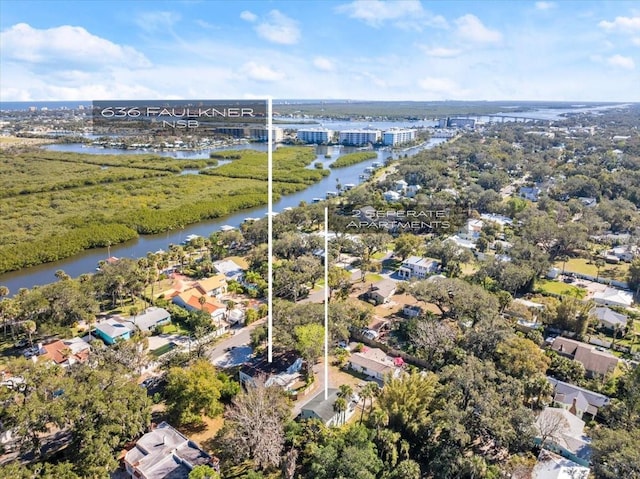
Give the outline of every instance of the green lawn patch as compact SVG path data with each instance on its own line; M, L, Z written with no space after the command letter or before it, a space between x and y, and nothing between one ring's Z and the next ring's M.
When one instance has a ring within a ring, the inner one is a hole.
M369 273L365 274L365 281L374 283L379 281L383 279L383 276L379 275L381 274L372 273Z
M538 288L542 291L548 293L565 296L571 296L579 299L583 299L587 295L587 290L583 288L576 287L562 282L545 280L541 280L537 282Z
M564 268L565 272L571 272L588 275L596 277L608 278L622 281L626 280L629 268L629 264L624 262L616 264L606 264L601 268L598 276L598 269L592 260L581 258L573 258L565 263ZM561 270L562 270L564 264L560 261L556 261L553 265Z
M156 358L158 358L163 355L167 353L175 348L175 344L171 342L154 350L150 351L150 355Z

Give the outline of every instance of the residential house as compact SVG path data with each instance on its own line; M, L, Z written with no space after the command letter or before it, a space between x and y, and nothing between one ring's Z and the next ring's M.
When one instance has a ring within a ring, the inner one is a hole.
M483 220L475 219L471 218L468 219L464 230L461 234L462 237L469 240L477 240L484 225Z
M208 313L214 322L223 322L227 308L227 307L214 297L208 296L198 289L193 288L173 297L172 302L190 311L204 311ZM204 297L204 300L199 299Z
M41 353L38 357L38 361L51 361L63 367L68 367L74 364L84 362L88 359L90 351L90 345L81 338L70 338L72 339L58 340L42 346Z
M135 328L144 332L151 331L160 326L171 322L171 316L169 312L163 308L155 307L150 307L135 316L122 317L116 316L115 318L122 322L127 322Z
M218 470L219 465L217 459L209 455L199 446L165 422L161 422L156 428L142 436L136 443L134 447L124 455L124 464L127 472L132 478L149 479L188 479L191 470L198 465L209 465Z
M256 380L260 379L264 380L266 386L277 385L286 390L293 390L297 384L301 381L302 376L300 372L302 368L303 362L301 358L293 352L285 352L273 356L271 363L266 356L255 360L251 363L245 364L239 372L239 379L240 383L246 386L254 384Z
M315 396L306 404L302 408L300 414L300 419L317 419L321 421L327 426L339 426L348 420L354 413L356 409L356 403L353 401L349 401L342 417L342 413L335 410L334 405L338 396L339 390L331 388L328 391L327 399L325 399L324 390Z
M404 180L401 179L393 182L394 191L395 191L402 195L405 193L408 186L408 183Z
M538 459L531 473L530 479L588 479L590 472L590 468L582 466L572 461L552 452L542 449L538 457Z
M610 353L595 346L567 338L563 337L556 337L550 347L560 354L583 364L588 375L592 377L607 375L615 369L618 363L618 358Z
M454 243L454 244L460 248L470 249L472 250L476 248L475 242L467 239L465 239L457 235L454 235L449 237L444 241L449 241Z
M487 221L491 221L497 223L502 227L513 224L513 220L510 217L498 214L490 213L481 214L481 219Z
M611 250L607 252L609 254L619 259L620 261L631 262L633 261L637 254L637 248L629 245L623 246L616 246Z
M589 466L591 454L591 439L584 434L584 430L585 422L567 410L562 408L554 408L546 407L539 415L534 424L537 431L536 442L544 448L560 455L582 466Z
M423 313L423 309L418 305L413 305L405 304L402 311L403 315L409 318L413 318L418 317Z
M177 278L172 281L171 287L164 291L162 291L156 294L156 297L165 298L163 299L171 300L177 295L187 290L192 288L191 282Z
M225 275L219 274L208 278L197 281L194 286L201 294L205 294L209 296L216 297L221 297L226 291L227 284Z
M96 324L95 329L95 335L108 344L114 344L118 341L126 340L130 339L132 335L135 331L135 327L129 323L125 323L115 318L109 318Z
M429 275L437 273L439 268L439 263L435 260L415 256L411 256L403 261L398 271L398 275L403 279L410 279L414 278L423 279Z
M390 202L398 201L403 197L398 192L390 190L383 192L383 197L385 201Z
M541 189L537 187L520 187L518 194L520 197L533 202L537 202L541 193Z
M626 329L628 320L628 316L616 312L605 306L601 306L599 307L594 307L589 313L594 319L598 321L598 326L613 331L618 331Z
M422 188L420 185L411 184L413 185L408 185L406 189L405 196L408 198L413 198L419 193Z
M556 379L551 377L546 378L553 387L553 406L566 409L582 420L584 414L588 414L591 418L595 418L600 407L610 404L610 398L606 396Z
M593 298L594 301L599 304L603 304L609 306L615 306L630 307L633 302L633 295L630 291L625 291L610 287L608 287L603 291L594 293Z
M383 382L385 376L390 375L394 377L399 377L402 371L401 367L404 363L401 358L390 358L382 349L374 348L364 347L362 351L351 354L348 362L348 366L355 371L359 372Z
M591 208L597 206L597 199L593 197L578 197L578 201L580 201L583 206Z
M214 262L213 265L217 272L225 277L227 282L232 280L236 281L241 282L245 271L242 267L232 260L227 259Z
M377 304L383 304L389 301L391 297L395 292L396 288L396 282L390 279L384 279L371 284L369 290L365 294L366 299L372 300Z

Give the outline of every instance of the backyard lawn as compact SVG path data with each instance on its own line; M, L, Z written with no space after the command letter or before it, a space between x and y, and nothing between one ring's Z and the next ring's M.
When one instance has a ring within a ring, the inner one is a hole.
M590 260L583 258L573 258L566 262L564 268L565 272L570 272L589 275L596 277L598 276L598 269L592 260ZM605 264L600 270L599 277L605 278L609 278L621 281L626 281L629 268L629 263L622 262L617 264ZM563 262L559 261L553 265L562 271L563 266Z
M581 299L585 297L587 293L586 289L574 286L557 281L541 280L536 283L538 288L543 292L559 295L568 296L572 296Z

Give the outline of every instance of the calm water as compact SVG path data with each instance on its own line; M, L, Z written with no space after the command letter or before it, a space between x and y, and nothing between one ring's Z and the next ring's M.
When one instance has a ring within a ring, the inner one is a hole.
M115 245L110 248L112 256L138 258L160 249L167 250L170 244L179 244L190 234L208 236L224 225L239 226L246 217L264 217L268 210L267 206L244 210L226 217L185 226L183 230L176 230L156 235L146 235L122 244ZM94 272L99 261L108 258L107 247L85 251L67 259L1 275L0 284L9 287L12 296L21 288L30 288L55 281L55 272L61 269L74 278L81 274ZM314 198L325 198L327 192L336 190L337 178L343 186L349 183L358 184L364 181L359 178L365 168L376 162L384 162L392 153L388 150L377 150L377 158L347 167L334 170L319 182L300 192L283 197L273 205L273 210L280 213L284 208L297 206L303 201L311 203ZM327 166L340 156L354 151L356 148L325 146L316 146L317 160ZM59 151L74 151L93 153L92 148L85 148L80 145L69 144L67 145L51 145L47 148ZM94 148L105 154L127 154L132 152L116 149ZM425 147L402 151L401 155L413 155ZM443 139L431 139L426 147L431 147L444 141ZM266 151L267 145L253 144L257 148ZM203 151L198 153L207 157L208 153ZM327 153L331 154L331 159L323 157ZM188 152L170 152L174 153L190 153Z

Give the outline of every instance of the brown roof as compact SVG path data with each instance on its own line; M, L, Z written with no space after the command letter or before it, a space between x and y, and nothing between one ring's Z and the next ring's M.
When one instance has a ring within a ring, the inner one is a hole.
M88 350L79 351L78 353L74 354L69 346L61 340L57 340L42 347L47 352L39 357L43 359L49 359L53 361L57 364L61 364L71 358L79 362L85 361L88 358L89 352Z
M605 375L615 369L619 359L608 352L599 350L594 346L567 338L559 337L554 340L551 346L553 350L560 352L571 357L584 365L586 371L603 375Z
M226 279L224 275L214 275L214 276L204 279L198 281L195 285L201 292L206 293L217 289L226 286Z

